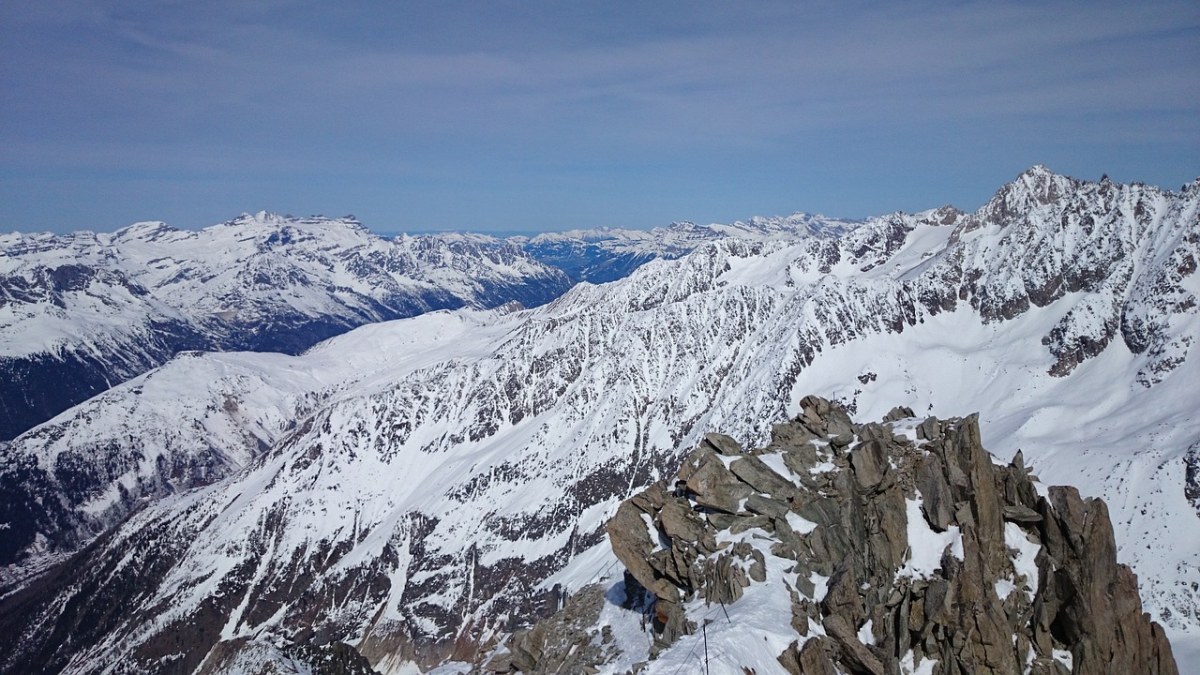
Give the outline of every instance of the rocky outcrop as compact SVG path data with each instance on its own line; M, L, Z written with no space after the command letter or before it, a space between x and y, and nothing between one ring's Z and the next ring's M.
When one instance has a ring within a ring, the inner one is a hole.
M504 672L514 670L525 672L586 673L597 672L591 664L601 662L612 655L614 649L611 631L601 633L599 640L591 641L588 631L596 625L602 607L605 601L604 592L598 585L592 585L577 594L561 610L528 631L522 632L510 642L509 653L503 657L490 661L488 667L491 672Z
M709 435L684 461L675 477L654 484L620 506L607 526L614 553L627 568L626 596L646 603L654 640L651 659L699 628L705 606L734 606L753 584L771 584L771 592L790 595L791 614L778 622L790 625L796 639L776 659L788 673L845 673L878 675L920 672L953 674L1178 673L1162 628L1142 612L1135 575L1117 560L1112 528L1104 501L1084 498L1073 487L1040 488L1019 452L1009 465L997 465L982 446L977 418L918 420L908 408L895 408L882 423L855 424L834 403L808 396L797 419L776 427L768 447L744 452L729 436ZM575 662L575 673L607 664L600 640L575 624L570 631L549 628L564 623L563 612L513 640L512 654L493 662L493 672L556 672L564 654L592 656L593 662ZM542 659L527 646L549 632L561 643Z

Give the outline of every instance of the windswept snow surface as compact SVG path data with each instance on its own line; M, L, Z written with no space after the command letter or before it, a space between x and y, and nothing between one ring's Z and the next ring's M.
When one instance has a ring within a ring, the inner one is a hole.
M82 637L71 670L131 658L162 632L192 630L202 607L223 635L295 637L316 627L350 642L390 673L449 658L457 641L495 635L537 611L552 578L570 590L612 573L602 527L618 503L665 473L710 430L728 433L747 446L765 442L772 424L798 412L799 398L811 392L844 402L859 418L876 419L898 404L948 417L980 411L984 446L1003 459L1020 450L1044 483L1067 483L1108 501L1122 561L1135 567L1146 608L1176 637L1200 635L1200 519L1184 493L1184 453L1200 439L1199 361L1192 352L1200 328L1194 271L1200 251L1200 183L1179 194L1144 186L1077 182L1036 166L1005 187L975 215L942 210L872 219L835 237L721 239L676 260L649 262L626 280L600 286L581 284L546 307L504 315L454 314L468 329L393 371L367 360L372 374L332 382L262 454L222 482L145 507L97 547L72 577L83 594L102 568L140 576L136 605L112 627ZM761 674L785 645L777 633L735 636L716 622L708 637L732 649L766 639ZM49 609L25 621L24 641L48 634L58 617ZM351 356L332 342L289 363L315 374L309 360ZM766 619L749 596L736 607L750 627ZM403 324L414 334L447 317L419 317ZM406 332L389 325L375 327L385 353L385 342ZM62 431L85 439L90 420ZM175 562L163 571L146 562L164 556Z

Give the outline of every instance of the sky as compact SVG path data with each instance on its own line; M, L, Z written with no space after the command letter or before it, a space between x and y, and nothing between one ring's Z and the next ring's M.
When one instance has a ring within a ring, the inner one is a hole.
M804 211L851 218L951 204L971 210L1033 163L1079 178L1145 182L1173 189L1200 176L1200 2L1171 2L509 2L330 2L278 0L144 1L0 0L0 230L108 231L146 219L195 229L261 210L295 214L355 215L375 231L531 231L603 226L648 227L684 220L706 223Z

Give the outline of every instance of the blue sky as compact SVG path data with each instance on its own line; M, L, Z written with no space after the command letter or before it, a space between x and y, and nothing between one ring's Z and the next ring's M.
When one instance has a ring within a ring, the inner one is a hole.
M715 222L802 210L849 217L954 204L971 210L1031 163L1083 178L1147 182L1173 188L1200 175L1200 2L880 2L315 2L272 0L183 2L41 0L0 4L0 230L107 230L150 218L196 228L262 209L301 215L353 213L375 230L531 230L608 225L642 227L684 220Z

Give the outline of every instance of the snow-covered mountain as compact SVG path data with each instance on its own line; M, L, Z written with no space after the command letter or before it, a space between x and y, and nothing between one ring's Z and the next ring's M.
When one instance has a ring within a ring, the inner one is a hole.
M298 356L275 353L184 353L164 365L94 397L8 443L0 443L0 484L5 486L0 503L0 565L41 553L66 554L117 524L146 501L211 483L242 469L314 411L337 400L383 390L415 370L455 355L481 352L503 334L507 310L463 312L436 311L418 319L371 324L329 340Z
M162 363L181 350L202 349L298 352L321 340L366 323L410 316L434 309L497 306L513 301L534 307L562 294L571 283L562 272L534 261L515 246L492 238L455 234L385 239L372 234L353 218L293 218L260 212L198 231L177 230L163 223L139 223L110 234L0 234L0 374L8 384L0 395L0 438L10 438L76 403Z
M792 240L809 237L835 237L857 225L858 221L850 221L803 213L796 213L786 217L757 217L728 224L698 225L687 221L648 230L602 228L545 233L530 237L510 237L509 241L520 246L535 259L564 270L575 280L602 283L626 277L643 264L656 259L677 259L701 246L716 240L729 237L745 239L781 239Z
M346 641L389 674L472 656L504 632L558 606L559 591L620 574L602 529L620 502L671 471L712 430L756 447L813 392L840 401L862 418L879 419L897 402L947 417L979 411L984 445L1003 458L1020 449L1045 483L1074 483L1086 496L1103 496L1112 512L1119 558L1137 572L1145 608L1168 629L1183 667L1189 638L1200 635L1200 519L1191 501L1188 461L1200 443L1195 336L1199 335L1200 180L1175 193L1148 186L1082 182L1035 167L1007 185L973 215L947 209L869 219L836 236L720 238L679 259L648 262L625 280L601 286L581 284L545 307L507 314L436 314L360 329L299 357L208 355L170 366L110 391L114 413L79 407L4 448L4 484L46 486L10 499L38 505L71 475L100 476L96 483L60 505L61 518L26 534L36 543L15 579L86 538L97 510L139 507L112 486L173 486L161 464L224 478L210 485L150 502L68 561L14 585L0 603L0 664L18 670L34 664L69 672L183 672L277 654L289 644ZM374 337L396 363L322 366ZM244 358L238 377L206 390L189 379ZM171 389L197 387L202 407L173 402ZM98 464L90 439L107 437L112 448ZM144 414L114 412L171 409L171 425ZM390 349L383 345L406 335L417 341ZM131 436L161 439L139 447Z

